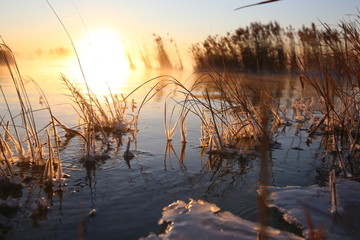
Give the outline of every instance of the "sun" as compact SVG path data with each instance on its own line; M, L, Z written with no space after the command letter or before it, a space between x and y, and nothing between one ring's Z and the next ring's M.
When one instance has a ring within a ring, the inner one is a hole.
M109 93L109 88L112 91L119 92L127 83L130 72L129 64L122 41L120 39L120 35L114 30L102 28L100 29L89 31L81 40L76 43L77 50L80 61L87 83L92 91L97 94L105 94Z

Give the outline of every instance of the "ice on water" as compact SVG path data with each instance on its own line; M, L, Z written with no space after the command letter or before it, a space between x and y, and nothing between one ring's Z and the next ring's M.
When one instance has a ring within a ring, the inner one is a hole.
M344 179L336 179L337 213L331 213L331 202L330 204L331 193L328 187L320 187L316 185L307 187L289 186L291 187L269 187L270 194L268 204L269 206L278 208L283 214L285 220L300 225L303 229L303 233L305 237L309 237L309 218L314 228L324 232L326 239L359 239L360 233L360 183L355 181ZM305 217L307 213L309 217Z
M161 220L160 219L159 224L167 223L168 224L164 233L159 235L151 234L145 239L149 240L162 239L244 239L255 240L260 230L260 225L243 219L228 212L220 212L220 209L216 205L200 200L197 201L190 198L189 203L182 201L177 201L164 208ZM268 227L266 232L268 239L277 239L275 240L303 239L302 238L290 233L284 232Z

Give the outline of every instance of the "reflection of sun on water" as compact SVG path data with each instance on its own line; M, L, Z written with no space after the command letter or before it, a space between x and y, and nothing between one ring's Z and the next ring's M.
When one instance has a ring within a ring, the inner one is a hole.
M108 94L110 88L113 93L119 93L123 87L124 88L128 80L130 72L129 64L125 54L123 45L119 38L118 34L114 31L106 29L100 29L102 30L92 31L76 44L77 49L82 67L88 84L92 91L97 94ZM79 73L79 66L74 61L71 67L77 68ZM77 77L81 79L81 75Z

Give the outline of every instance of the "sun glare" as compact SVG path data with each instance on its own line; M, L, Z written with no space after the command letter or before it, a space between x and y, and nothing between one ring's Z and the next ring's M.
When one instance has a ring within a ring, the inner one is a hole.
M117 32L109 29L101 29L88 32L82 40L78 41L76 45L82 67L88 84L92 91L97 94L105 94L109 93L109 88L114 92L119 92L127 83L130 72L129 64L125 52L125 50Z

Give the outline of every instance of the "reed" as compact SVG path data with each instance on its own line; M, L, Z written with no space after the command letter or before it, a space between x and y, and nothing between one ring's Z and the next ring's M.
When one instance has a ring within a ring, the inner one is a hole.
M321 61L321 67L320 72L316 73L310 72L306 65L302 64L299 74L301 81L315 90L319 97L318 102L320 103L318 108L323 115L314 121L310 127L309 134L310 139L315 133L323 132L324 136L322 143L324 151L324 156L335 156L334 162L334 166L338 166L345 177L359 176L359 164L354 161L358 152L359 130L359 107L358 103L359 93L359 75L358 71L359 67L360 45L358 18L356 21L339 24L340 31L333 31L326 25L324 25L326 32L315 37L320 41L326 43L321 49L331 49L331 55L329 52L319 54L318 57ZM340 63L334 65L334 61L327 61L328 58L337 59L342 59ZM308 105L308 112L313 111L312 107Z
M261 135L265 134L268 131L261 126L261 111L258 106L260 105L254 106L246 91L245 87L241 85L241 80L238 79L235 81L229 77L218 73L214 74L209 74L209 79L212 86L214 86L219 95L214 100L214 96L210 96L209 92L206 89L203 95L204 99L202 105L205 110L197 115L202 118L202 134L202 144L209 146L211 153L222 152L236 153L235 148L241 139L252 138L259 141ZM262 96L260 102L266 100ZM203 140L208 139L208 144Z
M164 121L165 133L167 141L171 141L173 138L176 128L178 124L178 120L173 124L172 122L173 116L175 109L176 108L172 108L170 119L168 121L167 112L167 105L165 100L164 109Z
M0 157L1 161L0 164L0 176L6 179L8 179L14 176L14 170L9 160L12 156L12 152L10 147L7 142L7 140L6 142L0 134L0 148L1 152Z
M224 36L209 36L205 41L194 44L191 48L191 52L193 56L195 64L195 68L199 70L202 69L210 70L215 69L219 71L275 71L282 71L286 69L287 58L285 37L284 34L285 30L281 28L277 22L271 22L267 24L263 24L258 22L253 22L247 28L240 27L233 33L228 33Z
M235 148L240 140L246 138L260 139L261 135L267 134L268 129L264 129L261 123L262 110L258 106L254 106L251 100L246 93L246 89L237 81L232 81L221 74L208 73L200 75L189 87L184 85L174 78L167 76L163 76L156 79L158 81L146 95L139 109L141 111L143 104L158 93L159 89L170 88L169 97L173 91L178 97L172 98L175 102L168 120L168 105L165 101L164 112L164 118L165 136L168 141L172 140L177 126L180 130L180 137L182 142L186 142L186 129L185 122L188 114L193 114L198 117L201 123L201 131L200 146L208 148L209 153L232 154L236 154L242 150ZM264 93L260 100L269 104L274 101ZM213 92L220 93L216 96L212 96L212 94L207 88L211 86ZM280 116L279 109L274 107L273 111L276 116ZM204 89L202 94L198 95L199 89Z
M85 151L86 155L86 159L93 160L96 154L96 146L97 142L109 146L111 145L108 135L116 133L128 133L136 131L137 126L137 117L135 113L128 112L135 109L134 102L130 103L122 96L115 95L109 90L109 97L105 97L104 100L100 100L96 95L92 93L86 82L85 83L87 91L82 91L80 87L62 75L61 78L65 86L70 93L70 97L73 103L75 103L76 108L75 109L79 118L79 127L82 130L74 130L67 127L58 121L60 126L73 136L78 135L84 142Z
M190 49L194 60L194 67L198 70L236 71L251 72L273 72L296 71L300 64L308 71L318 71L326 61L327 67L333 70L344 68L344 61L347 60L346 49L347 44L355 40L356 36L353 31L355 26L344 23L347 29L340 28L332 28L327 25L322 23L320 27L313 23L309 26L304 26L296 31L292 26L282 27L276 22L270 22L266 24L258 22L253 22L248 26L240 27L233 32L229 32L223 36L217 35L207 37L204 41L193 44ZM340 35L345 32L348 36L346 42ZM332 57L334 55L338 56L336 58Z
M155 51L159 68L163 70L170 70L172 69L183 70L183 63L176 43L174 39L170 38L169 39L165 39L159 35L153 34L155 45ZM146 67L147 65L147 61L144 61Z
M1 149L0 160L2 164L2 168L1 175L6 177L16 174L11 165L15 163L42 166L45 168L42 178L45 183L52 183L57 182L60 189L62 185L62 171L59 151L57 130L54 123L54 117L46 97L39 86L33 80L31 81L38 90L46 108L38 109L34 109L28 96L24 81L21 75L14 56L10 48L4 43L0 45L0 51L6 67L11 77L16 94L20 110L19 114L14 114L14 110L9 106L5 91L0 87L1 94L9 115L7 121L1 119L0 124L3 134L0 133L1 139ZM49 115L50 123L40 130L36 124L36 118L34 114L37 111L48 111ZM47 151L44 150L47 145ZM40 134L44 134L43 138Z

